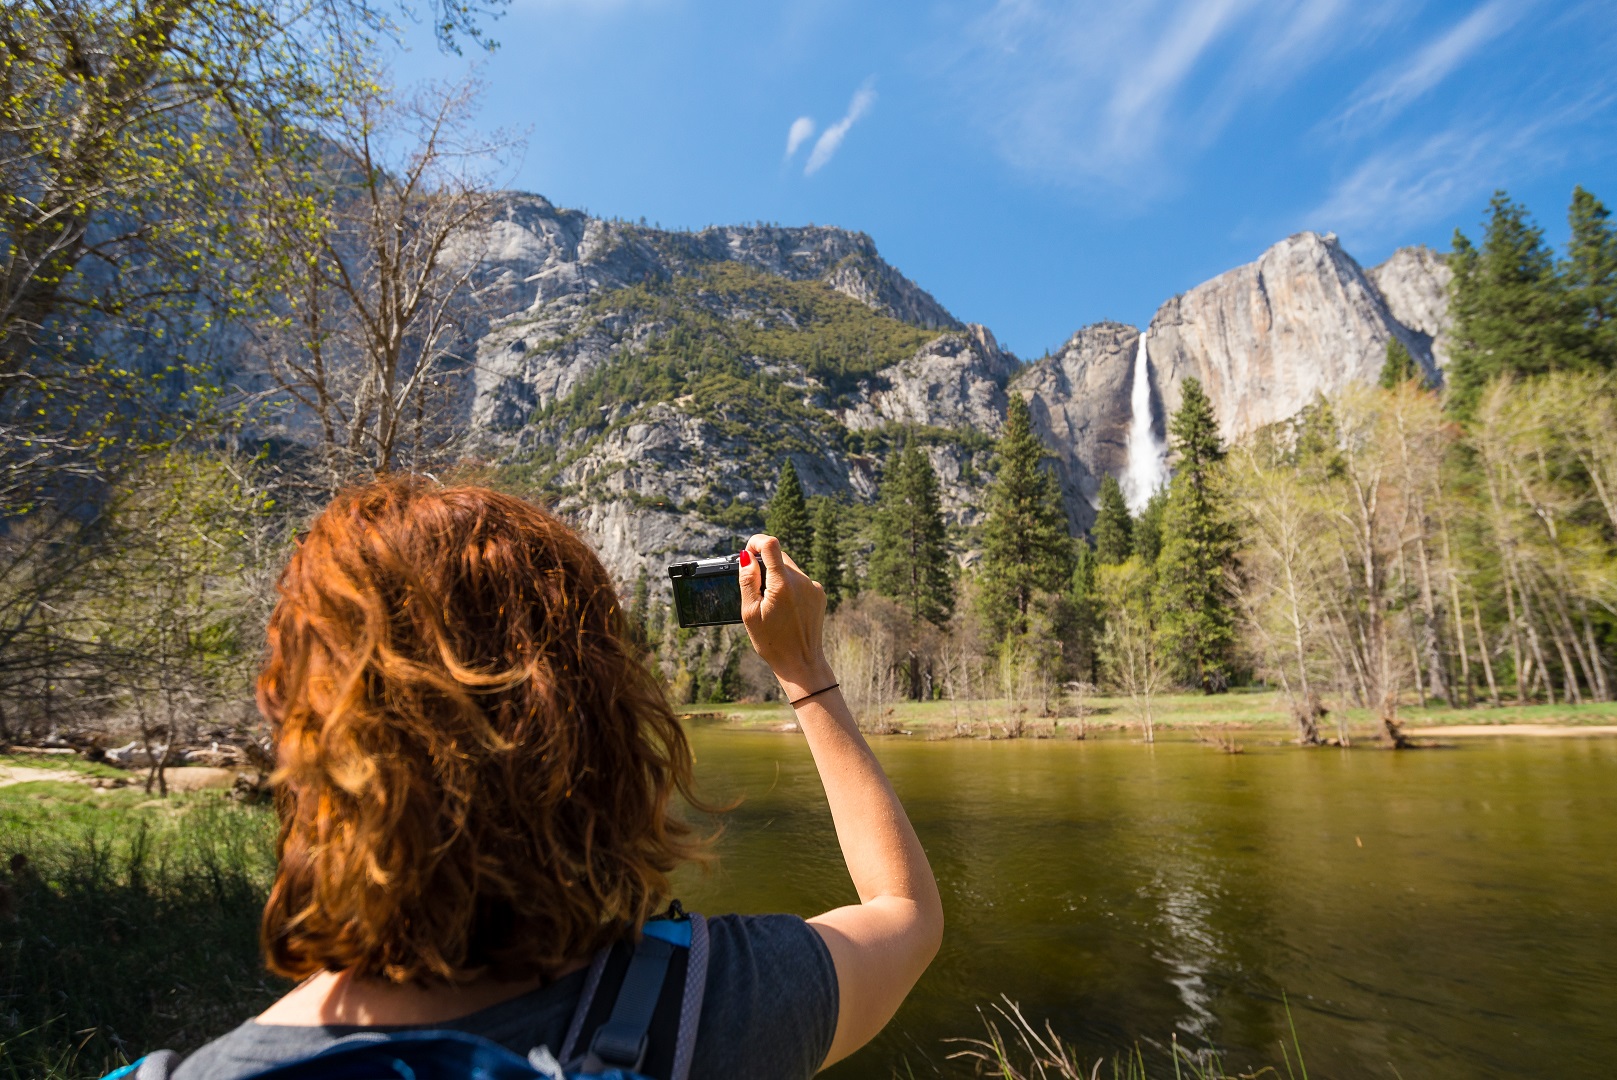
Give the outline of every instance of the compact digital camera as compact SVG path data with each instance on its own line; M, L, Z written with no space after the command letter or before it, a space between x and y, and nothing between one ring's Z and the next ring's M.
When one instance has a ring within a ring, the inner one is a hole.
M678 625L685 628L703 626L733 624L742 622L739 578L739 554L668 565ZM763 567L760 561L760 589L763 583Z

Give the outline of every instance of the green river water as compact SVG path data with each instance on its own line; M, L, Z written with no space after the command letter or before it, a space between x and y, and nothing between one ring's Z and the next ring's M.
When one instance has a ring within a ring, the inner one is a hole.
M949 924L942 952L885 1034L829 1076L883 1078L946 1065L947 1038L981 1033L977 1010L1007 994L1039 1025L1047 1020L1089 1060L1138 1045L1162 1074L1168 1040L1220 1050L1232 1066L1283 1065L1279 1043L1289 1037L1286 1001L1312 1078L1617 1077L1617 738L1467 739L1452 748L1409 752L1254 747L1234 756L1194 743L921 741L892 737L874 741L929 853L943 891ZM800 736L696 728L699 779L708 794L745 799L728 818L716 871L679 882L688 906L706 912L816 911L853 900L812 763Z

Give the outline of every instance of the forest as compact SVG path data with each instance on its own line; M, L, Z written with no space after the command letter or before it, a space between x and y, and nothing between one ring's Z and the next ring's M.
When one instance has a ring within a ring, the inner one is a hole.
M887 460L877 507L867 515L819 498L812 508L788 462L765 520L832 597L839 666L869 718L897 698L999 698L1031 714L1055 715L1064 695L1109 692L1127 697L1150 739L1153 699L1176 688L1215 693L1256 682L1279 690L1303 745L1345 741L1344 707L1371 710L1392 746L1408 745L1397 711L1404 700L1460 707L1610 701L1617 644L1617 323L1617 239L1604 204L1580 187L1572 196L1567 251L1555 253L1525 209L1501 193L1492 202L1479 243L1458 232L1449 255L1456 326L1444 387L1429 386L1404 346L1392 339L1378 385L1356 387L1234 447L1222 445L1209 399L1192 379L1169 426L1173 479L1134 517L1115 478L1106 478L1092 534L1070 540L1052 476L1023 404L1014 398L984 495L987 520L973 535L950 538L938 509L937 480L918 444L898 445ZM686 701L767 692L767 683L744 680L738 641L674 629L662 611L632 609L678 697Z

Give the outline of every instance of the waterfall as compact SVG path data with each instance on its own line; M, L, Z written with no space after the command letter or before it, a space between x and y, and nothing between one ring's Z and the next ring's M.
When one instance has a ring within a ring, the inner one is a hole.
M1151 496L1168 481L1165 443L1155 432L1152 419L1150 383L1146 336L1143 331L1139 337L1134 366L1131 394L1131 418L1128 438L1126 472L1120 483L1130 511L1137 514L1143 509Z

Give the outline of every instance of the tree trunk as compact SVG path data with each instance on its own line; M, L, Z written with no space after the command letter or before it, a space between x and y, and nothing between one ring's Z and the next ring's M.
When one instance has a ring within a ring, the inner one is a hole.
M1501 701L1491 662L1491 653L1488 647L1480 617L1480 608L1473 595L1472 611L1473 623L1477 637L1479 654L1484 670L1489 692L1491 707L1496 708L1501 707Z

